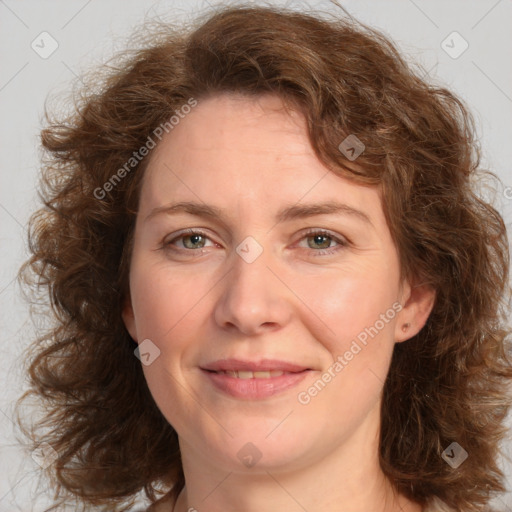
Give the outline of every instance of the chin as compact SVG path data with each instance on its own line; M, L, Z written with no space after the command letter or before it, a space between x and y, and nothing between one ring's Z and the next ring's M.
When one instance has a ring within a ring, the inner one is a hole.
M226 471L243 472L251 470L252 472L285 470L290 468L309 464L323 444L321 432L315 433L312 425L308 426L307 422L295 422L291 420L293 413L290 408L277 421L275 417L268 418L256 417L249 418L245 415L235 418L226 419L224 425L233 438L223 429L217 425L209 438L207 431L201 436L205 451L209 453L210 458L216 458Z

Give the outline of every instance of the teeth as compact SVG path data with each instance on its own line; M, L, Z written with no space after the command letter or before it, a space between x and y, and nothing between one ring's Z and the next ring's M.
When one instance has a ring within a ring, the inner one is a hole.
M256 372L242 370L240 371L222 371L216 372L220 374L225 374L230 376L234 378L247 379L265 379L282 376L285 372L279 370L263 371L254 371Z
M271 378L271 376L270 371L255 371L257 372L253 372L253 378Z

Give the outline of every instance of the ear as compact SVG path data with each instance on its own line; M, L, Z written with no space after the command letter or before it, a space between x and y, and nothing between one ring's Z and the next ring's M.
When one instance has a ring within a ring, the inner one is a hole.
M429 285L423 284L411 285L406 281L402 288L402 296L400 302L403 306L403 308L398 315L395 327L395 338L396 342L403 342L413 337L420 332L426 323L435 303L436 291Z
M131 300L131 296L128 294L123 301L122 312L122 318L126 328L134 341L138 342L136 327L135 318Z

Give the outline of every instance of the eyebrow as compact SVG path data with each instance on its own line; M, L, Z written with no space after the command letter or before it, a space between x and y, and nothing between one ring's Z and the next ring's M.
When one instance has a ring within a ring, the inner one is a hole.
M278 212L275 218L276 222L283 222L297 219L301 219L319 215L337 214L350 216L366 223L373 227L373 224L367 214L349 205L333 201L310 204L295 204L284 208ZM224 216L222 209L203 203L185 201L173 204L156 207L145 218L144 223L161 213L170 214L187 213L198 217L209 218L222 222Z

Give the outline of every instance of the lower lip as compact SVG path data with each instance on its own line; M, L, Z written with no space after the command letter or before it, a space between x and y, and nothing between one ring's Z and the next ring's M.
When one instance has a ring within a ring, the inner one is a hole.
M216 388L229 395L236 398L249 399L262 399L270 397L283 392L299 384L310 372L310 370L305 370L301 372L291 373L285 373L281 376L269 378L260 378L242 379L233 377L229 375L202 370L203 374L207 376Z

